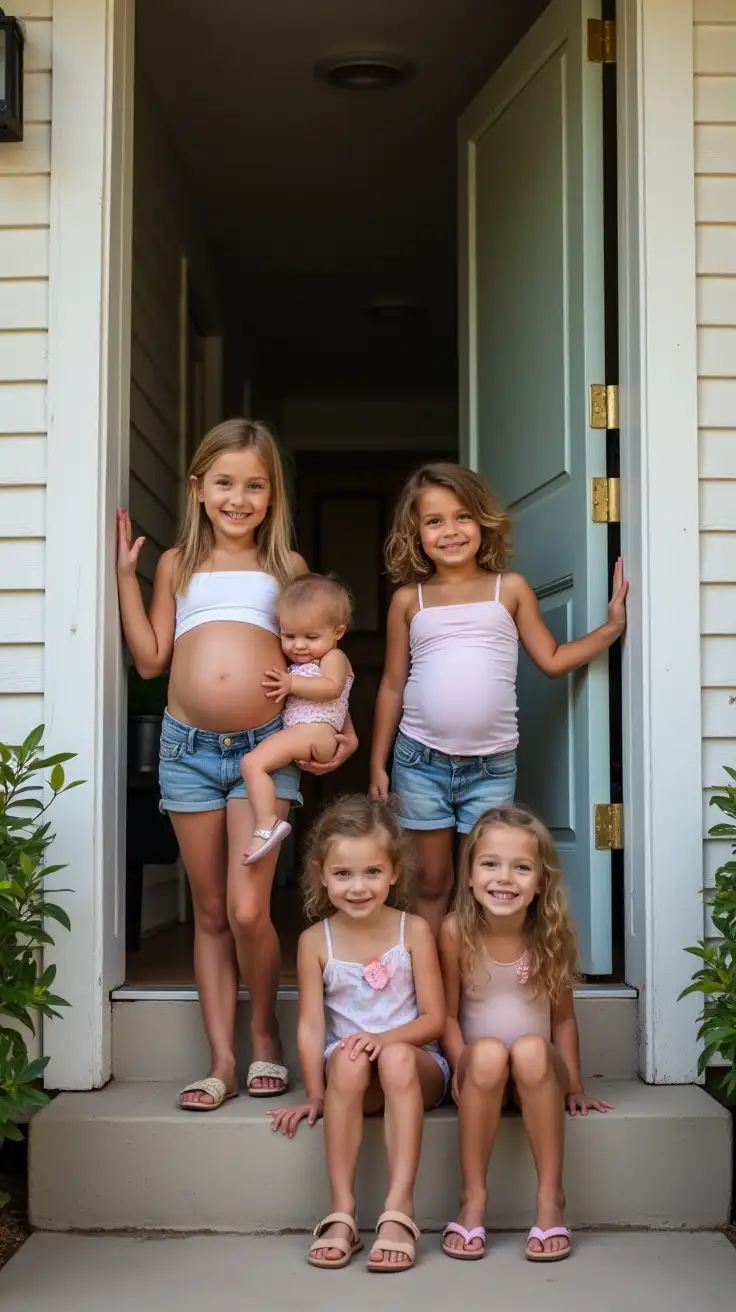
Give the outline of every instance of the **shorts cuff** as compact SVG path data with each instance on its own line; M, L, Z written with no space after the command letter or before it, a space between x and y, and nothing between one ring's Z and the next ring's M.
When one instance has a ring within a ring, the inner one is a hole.
M190 813L207 812L225 809L225 797L212 801L185 803L168 802L163 798L159 803L159 811L162 813Z
M455 822L453 817L435 819L423 821L411 819L400 815L398 818L400 826L404 829L416 831L434 831L444 829L455 829Z

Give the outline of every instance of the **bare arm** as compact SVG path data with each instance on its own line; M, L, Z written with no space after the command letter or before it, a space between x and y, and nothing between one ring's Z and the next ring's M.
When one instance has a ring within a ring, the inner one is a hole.
M459 946L457 926L453 915L444 920L440 928L438 944L446 1001L446 1020L442 1039L443 1049L454 1071L457 1067L458 1061L465 1045L459 1022L459 1011L461 991L461 980Z
M320 662L320 676L313 678L287 674L283 675L278 671L267 671L265 686L271 686L275 681L274 675L280 675L279 681L282 687L286 686L286 692L279 691L274 699L280 699L286 695L298 696L310 701L323 702L337 699L343 692L350 668L346 656L337 648L326 654ZM274 697L274 693L268 693L269 696Z
M411 596L411 588L402 588L393 596L388 615L385 665L376 700L371 755L371 793L375 796L386 796L388 792L388 780L386 774L386 764L395 732L401 716L404 692L409 672L410 657L409 650L409 629L407 619L407 609Z
M157 566L150 609L146 612L136 571L137 561L145 539L140 538L131 546L131 525L128 513L120 509L118 513L118 589L123 632L137 670L141 678L154 678L169 667L174 644L175 620L175 599L173 589L173 568L177 552L173 549L162 553Z
M561 677L588 664L598 655L609 648L624 632L626 624L626 608L625 603L628 585L623 573L623 563L619 559L614 574L611 600L609 604L608 621L584 637L566 643L558 644L544 622L533 590L521 576L515 576L516 608L514 618L522 645L539 669L550 677Z
M300 1064L308 1101L323 1101L325 1089L324 1069L325 1027L323 985L323 970L319 955L318 936L321 927L315 926L304 932L299 939L297 958L297 969L299 992L299 1014L297 1030L297 1042Z
M612 1110L613 1103L589 1097L585 1094L581 1070L579 1034L574 1008L573 990L569 989L552 1009L551 1026L553 1044L563 1058L567 1067L569 1078L569 1086L566 1097L566 1105L572 1115L587 1115L590 1109L603 1113Z

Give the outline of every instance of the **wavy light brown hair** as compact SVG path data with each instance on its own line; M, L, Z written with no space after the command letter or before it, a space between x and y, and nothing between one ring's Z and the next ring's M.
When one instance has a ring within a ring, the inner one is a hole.
M479 840L493 827L504 826L525 832L533 837L541 870L541 887L528 909L524 931L530 971L529 982L535 996L548 996L553 1005L575 984L579 970L579 956L575 930L568 916L559 858L554 842L547 828L528 809L514 805L489 810L478 821L469 835L462 855L454 916L458 927L462 976L469 980L475 976L479 954L488 941L488 927L484 913L470 886L470 877Z
M271 429L263 423L243 418L223 421L207 433L194 454L188 473L187 506L176 546L178 552L174 569L174 585L176 593L185 593L194 574L212 551L215 539L214 530L203 503L199 500L198 489L204 476L218 458L225 453L252 448L256 451L266 470L270 485L271 500L265 519L256 531L255 538L260 562L265 572L272 575L283 586L289 581L291 573L290 562L292 527L282 464L277 440Z
M434 566L422 549L418 518L418 499L423 490L433 487L444 488L454 493L481 528L481 542L477 558L478 565L487 571L500 573L507 569L511 555L510 539L512 527L510 517L498 504L484 480L474 471L452 463L436 463L423 466L410 477L396 505L392 527L385 546L385 559L389 575L396 584L405 585L424 581L435 572Z
M325 615L336 628L341 626L348 627L352 611L352 600L349 592L335 577L313 573L304 573L290 580L281 592L276 605L276 618L281 622L285 614L292 613L301 607L322 607Z
M310 920L324 919L335 911L323 883L323 870L331 845L336 839L363 838L374 835L383 846L398 878L390 890L388 905L405 909L410 903L415 873L414 857L410 837L400 826L394 801L379 801L362 794L341 796L328 804L319 816L307 837L302 881L305 912Z

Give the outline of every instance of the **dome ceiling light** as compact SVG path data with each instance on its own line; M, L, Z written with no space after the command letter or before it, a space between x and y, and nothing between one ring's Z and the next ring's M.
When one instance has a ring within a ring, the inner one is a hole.
M384 90L398 85L408 79L414 70L414 64L404 57L394 54L364 52L339 54L321 59L313 66L316 76L337 89L352 90Z

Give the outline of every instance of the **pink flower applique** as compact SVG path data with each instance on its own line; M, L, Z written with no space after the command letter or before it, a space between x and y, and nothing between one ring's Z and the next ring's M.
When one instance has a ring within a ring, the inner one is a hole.
M363 970L363 976L367 983L375 990L383 990L395 974L395 966L391 963L385 963L379 959L375 959L367 964Z
M530 967L527 958L524 957L518 961L516 968L517 981L521 984L525 984L528 982L530 974Z

